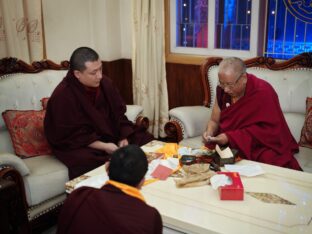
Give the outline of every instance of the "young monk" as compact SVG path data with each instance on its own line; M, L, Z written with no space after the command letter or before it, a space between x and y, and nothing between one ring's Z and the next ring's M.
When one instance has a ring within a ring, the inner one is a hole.
M87 187L83 187L73 191L66 200L62 208L58 224L57 234L74 234L78 233L83 234L94 234L101 233L112 234L123 233L136 234L141 233L158 234L162 233L162 221L159 212L154 208L146 204L139 190L144 182L144 177L148 167L147 159L144 152L136 145L128 145L117 150L113 153L107 169L109 178L108 182L100 189Z

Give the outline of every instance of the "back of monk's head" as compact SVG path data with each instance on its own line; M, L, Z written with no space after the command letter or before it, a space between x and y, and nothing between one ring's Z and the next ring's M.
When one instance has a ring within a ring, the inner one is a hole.
M230 72L234 75L242 74L246 72L246 66L244 62L240 58L234 57L227 57L222 60L219 66L219 73L225 73Z
M147 159L145 154L139 146L133 145L128 145L117 150L112 154L109 166L108 173L109 179L136 187L141 181L144 177L146 173L148 168L148 164Z
M99 58L99 56L97 52L92 49L88 47L79 47L73 52L70 58L70 69L73 70L83 71L86 69L85 64L87 62L93 62L98 60Z

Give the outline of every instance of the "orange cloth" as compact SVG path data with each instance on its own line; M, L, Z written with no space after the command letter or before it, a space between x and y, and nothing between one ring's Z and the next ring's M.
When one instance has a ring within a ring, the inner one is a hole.
M165 159L169 158L167 157L172 157L174 155L178 155L178 149L181 147L176 143L166 143L164 146L156 151L158 153L164 153L165 155Z
M145 202L145 200L144 198L138 189L134 187L115 181L111 180L109 180L108 179L107 184L110 184L116 187L126 194L133 197L137 198Z

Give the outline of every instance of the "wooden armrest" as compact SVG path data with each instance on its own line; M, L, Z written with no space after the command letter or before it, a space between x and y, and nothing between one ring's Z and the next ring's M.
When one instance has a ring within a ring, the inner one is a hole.
M168 141L174 142L178 143L179 142L183 139L183 134L181 125L176 121L174 120L170 120L172 121L167 122L164 127L165 132L167 135Z
M15 181L7 179L0 177L0 221L1 219L0 232L3 233L30 233L28 222L27 213L25 205L23 202L23 197L21 196L21 192L19 186Z
M11 181L15 182L22 197L22 201L26 212L27 208L28 210L28 205L26 199L26 195L25 191L24 182L22 177L18 171L12 167L2 167L4 168L0 168L0 178Z
M146 117L142 116L138 116L136 119L136 125L143 128L143 129L147 130L149 127L149 119Z

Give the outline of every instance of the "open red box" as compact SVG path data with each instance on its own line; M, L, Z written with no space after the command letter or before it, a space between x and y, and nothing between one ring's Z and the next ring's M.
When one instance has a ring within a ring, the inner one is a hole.
M219 174L224 174L232 179L232 184L230 185L220 186L219 189L220 200L243 200L244 198L244 189L239 173L235 172L216 172Z

